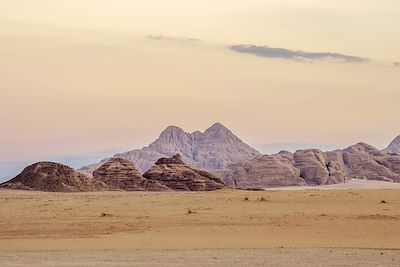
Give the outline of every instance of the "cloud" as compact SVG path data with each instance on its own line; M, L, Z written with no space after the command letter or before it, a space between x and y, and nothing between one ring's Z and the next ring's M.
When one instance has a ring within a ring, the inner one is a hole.
M229 47L232 50L237 52L242 53L252 54L260 57L275 58L281 58L300 61L309 61L322 60L339 62L354 63L361 63L368 62L370 59L359 57L346 55L337 53L327 52L308 52L297 50L291 50L283 48L274 48L266 46L248 45L234 45Z
M400 68L400 62L393 62L393 66L396 67Z
M162 41L168 41L184 43L195 42L200 42L200 39L193 38L177 37L161 35L147 35L148 39Z

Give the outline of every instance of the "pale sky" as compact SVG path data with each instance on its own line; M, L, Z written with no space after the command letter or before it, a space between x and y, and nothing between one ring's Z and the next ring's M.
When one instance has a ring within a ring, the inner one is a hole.
M55 156L70 155L119 148L127 150L144 146L153 141L167 125L177 125L188 131L203 130L215 122L221 122L249 144L293 143L350 145L359 141L364 141L381 148L400 133L399 115L400 83L400 55L400 1L396 0L241 0L112 0L0 0L0 161L40 160Z

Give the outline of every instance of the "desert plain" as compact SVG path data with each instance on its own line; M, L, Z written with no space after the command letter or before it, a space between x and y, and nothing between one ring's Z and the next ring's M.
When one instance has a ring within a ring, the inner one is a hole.
M147 266L151 265L172 266L267 266L289 266L295 264L310 266L400 266L400 189L284 190L254 191L224 189L212 192L106 192L84 193L56 193L4 190L0 190L0 266L7 266Z

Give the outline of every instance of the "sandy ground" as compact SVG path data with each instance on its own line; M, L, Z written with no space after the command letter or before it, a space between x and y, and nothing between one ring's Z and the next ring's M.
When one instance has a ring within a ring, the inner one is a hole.
M319 189L323 190L326 189L400 189L400 183L387 182L383 181L366 180L356 179L352 179L344 183L334 184L330 185L310 186L289 186L283 187L265 188L265 190L298 190Z
M104 266L108 267L129 266L181 266L183 267L192 266L308 266L318 267L323 266L363 266L389 266L399 267L400 252L395 250L348 249L259 249L255 250L243 249L239 250L235 250L220 250L150 251L143 250L131 251L89 251L67 252L6 252L0 253L0 262L2 267L20 267L18 266L42 267L65 266L65 267L90 266Z
M316 266L323 261L325 266L400 266L400 189L370 190L359 190L247 191L223 190L216 192L181 193L117 192L60 194L13 191L0 191L0 266L55 266L50 263L58 262L57 266L126 266L139 265L186 266L188 261L198 266L226 265L249 266L259 265L292 266L294 262L301 266Z

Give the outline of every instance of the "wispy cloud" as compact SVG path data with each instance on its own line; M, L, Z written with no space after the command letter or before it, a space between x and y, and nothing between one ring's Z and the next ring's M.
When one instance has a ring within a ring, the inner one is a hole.
M340 62L353 63L361 63L368 62L369 59L361 57L346 55L338 53L328 52L309 52L297 50L291 50L283 48L274 48L266 46L248 45L234 45L229 47L230 49L237 52L242 53L252 54L260 57L275 58L281 58L300 61L311 61L320 60Z
M168 41L184 43L193 42L200 42L200 39L193 38L179 37L170 36L162 35L147 35L148 39L162 41Z
M400 68L400 62L393 62L393 66L396 67Z

